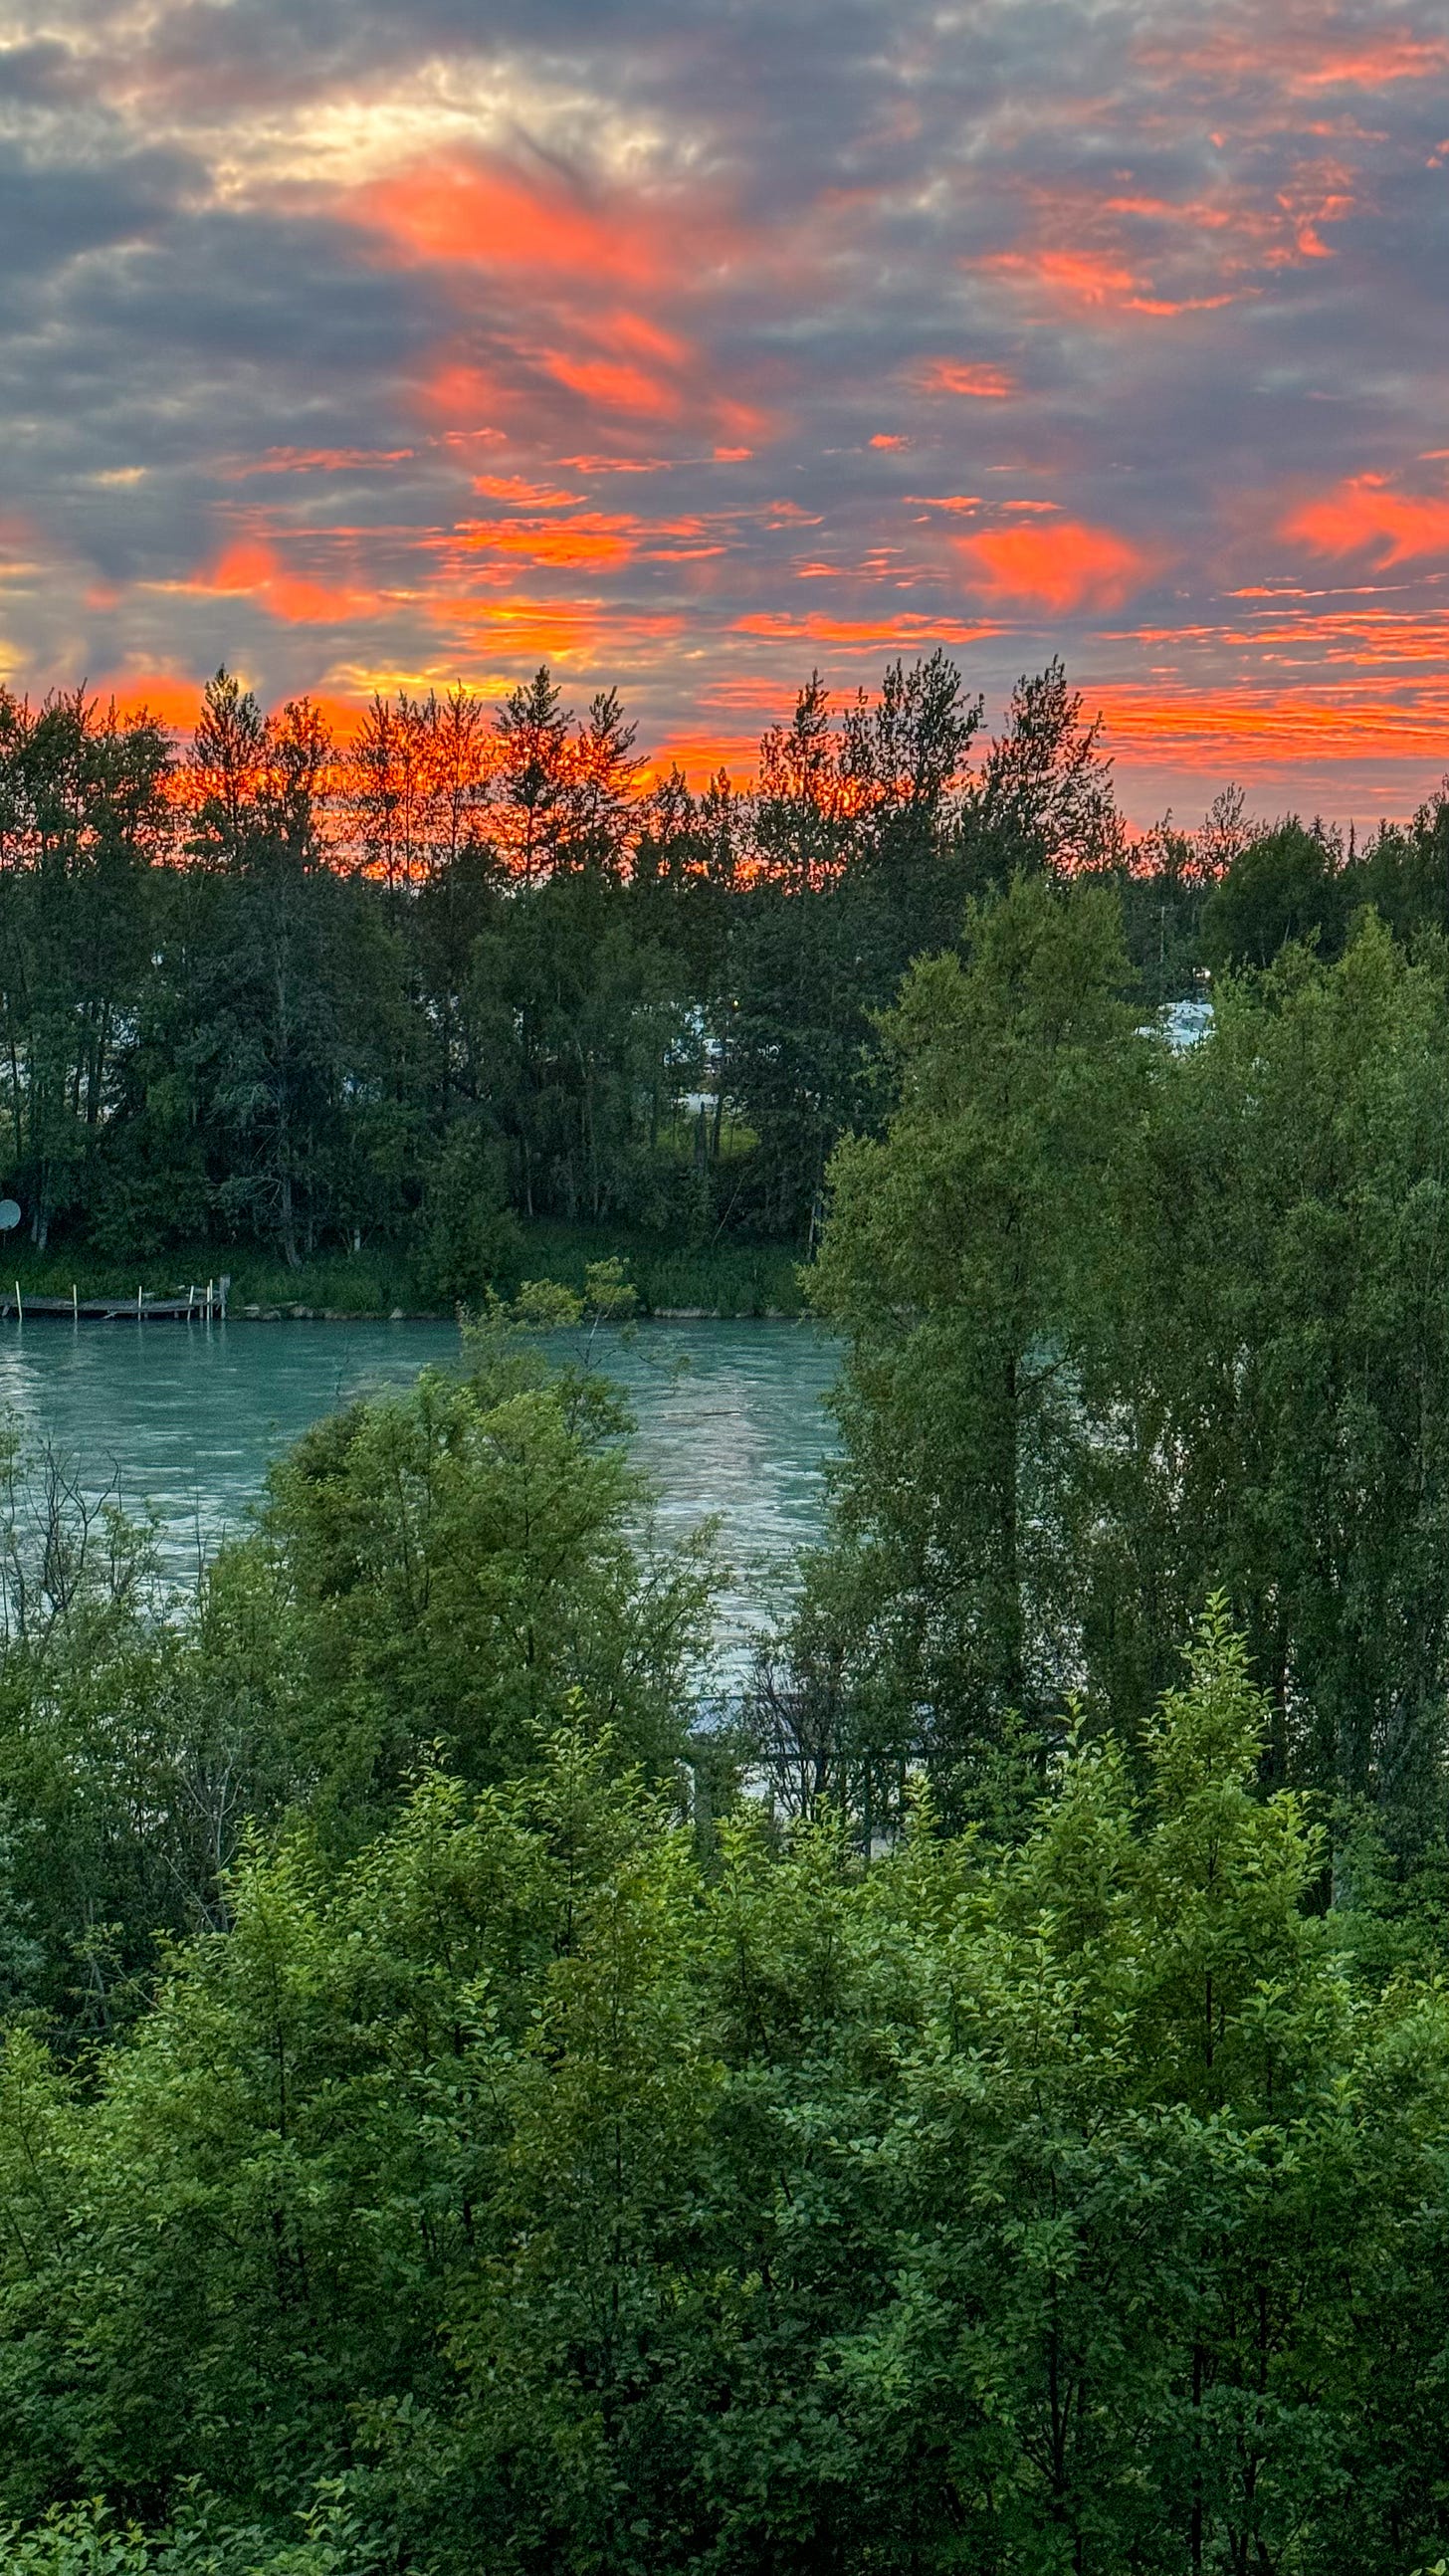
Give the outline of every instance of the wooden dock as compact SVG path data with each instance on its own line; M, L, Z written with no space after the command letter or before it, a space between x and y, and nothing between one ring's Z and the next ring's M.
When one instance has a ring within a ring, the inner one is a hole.
M225 1321L231 1278L227 1275L190 1288L186 1295L152 1295L139 1286L134 1297L80 1298L75 1288L69 1297L33 1296L22 1291L18 1282L0 1295L0 1321L13 1319L22 1322L44 1318L65 1321L200 1322Z

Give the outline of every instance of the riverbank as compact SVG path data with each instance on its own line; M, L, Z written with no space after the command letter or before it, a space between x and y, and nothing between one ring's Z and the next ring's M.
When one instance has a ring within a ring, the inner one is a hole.
M401 1316L424 1319L443 1313L423 1300L407 1256L388 1250L318 1254L296 1268L244 1246L200 1246L154 1258L109 1260L63 1246L41 1254L19 1241L0 1255L7 1282L17 1281L23 1297L134 1298L139 1286L149 1294L182 1296L226 1272L230 1277L230 1313L340 1320ZM497 1284L512 1293L524 1278L550 1278L582 1292L589 1263L619 1257L638 1294L641 1313L702 1318L797 1317L805 1310L797 1275L798 1252L787 1246L728 1244L691 1250L628 1230L537 1222L521 1227L522 1245L510 1276Z

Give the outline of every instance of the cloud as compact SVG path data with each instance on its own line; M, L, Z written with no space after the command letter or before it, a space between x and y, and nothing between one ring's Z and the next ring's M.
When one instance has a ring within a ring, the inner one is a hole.
M1069 614L1085 609L1099 611L1119 606L1153 576L1154 556L1111 530L1062 519L1049 526L1015 525L952 540L973 588L989 599Z
M1284 521L1283 534L1306 544L1313 553L1329 557L1368 552L1379 570L1421 558L1449 558L1449 495L1414 494L1397 491L1380 474L1368 473L1347 479L1331 491L1301 506Z
M1449 38L1433 0L1224 0L991 0L964 22L924 0L737 0L495 0L226 0L12 0L1 51L0 423L8 509L25 531L2 564L5 669L36 689L97 670L183 690L226 653L270 698L312 686L340 699L389 673L500 692L545 654L581 689L619 679L648 739L703 747L782 705L811 661L853 686L877 659L946 644L996 703L1033 651L1062 647L1075 677L1122 713L1118 772L1164 788L1217 756L1300 778L1304 806L1371 790L1411 807L1449 752L1430 753L1449 503L1437 478L1449 309Z
M681 390L626 359L570 356L562 352L547 352L541 362L547 372L594 409L663 421L677 420L684 407Z
M531 481L523 475L485 475L474 476L474 489L481 495L522 505L534 509L567 509L578 505L584 499L584 494L564 488Z
M524 558L537 565L566 569L587 565L598 567L628 563L638 551L638 522L599 513L572 513L567 516L463 522L456 539L466 549L483 554Z
M962 363L943 358L929 360L920 370L917 379L922 391L975 400L1009 400L1018 390L1016 379L1007 369L995 365Z
M1164 694L1118 686L1097 694L1108 744L1118 754L1161 756L1165 752L1187 767L1219 778L1242 775L1246 766L1290 773L1307 765L1344 767L1376 754L1433 763L1449 736L1449 688L1438 686L1401 705L1352 688L1331 693L1262 689Z
M734 632L778 642L831 644L853 653L864 651L887 654L931 651L939 644L967 644L1000 633L1000 626L902 610L892 615L850 619L824 614L791 615L784 612L762 612L736 619Z
M636 208L594 207L541 174L534 178L477 160L445 157L414 166L343 197L337 211L378 234L396 257L435 265L534 272L578 282L656 286L673 273L682 250L666 219L649 220Z
M375 595L356 588L340 588L308 579L289 570L272 545L258 537L229 544L210 570L195 572L186 583L176 586L213 599L239 599L257 603L269 615L291 624L344 625L381 614L386 604Z

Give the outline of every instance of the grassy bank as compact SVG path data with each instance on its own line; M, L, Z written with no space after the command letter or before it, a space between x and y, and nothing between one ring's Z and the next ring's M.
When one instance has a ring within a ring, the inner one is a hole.
M406 1256L385 1251L322 1254L291 1271L284 1263L241 1247L202 1246L143 1261L107 1260L64 1246L40 1254L21 1241L0 1255L4 1277L17 1279L23 1295L68 1297L74 1284L81 1297L133 1296L140 1285L149 1293L182 1293L228 1271L234 1315L248 1305L285 1311L302 1305L319 1313L363 1317L429 1312ZM733 1244L689 1250L623 1229L537 1222L526 1226L515 1276L498 1283L511 1291L522 1278L551 1278L581 1291L588 1263L615 1256L622 1258L645 1313L682 1308L742 1317L769 1313L800 1314L803 1305L795 1273L798 1254L786 1246Z
M693 1250L623 1230L539 1221L524 1228L525 1245L521 1276L545 1276L582 1291L587 1264L618 1255L637 1289L644 1312L689 1309L740 1317L770 1313L798 1315L804 1310L797 1277L800 1253L788 1246L727 1244Z

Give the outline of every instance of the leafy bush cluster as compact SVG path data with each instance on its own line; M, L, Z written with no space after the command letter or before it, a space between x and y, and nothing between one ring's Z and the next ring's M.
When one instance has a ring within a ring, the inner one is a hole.
M1404 2569L1445 2530L1447 2007L1437 1974L1375 1972L1354 1956L1354 1921L1313 1912L1322 1852L1294 1794L1256 1792L1266 1712L1219 1606L1149 1735L1140 1790L1119 1750L1074 1738L1018 1845L940 1835L925 1814L895 1853L866 1869L830 1821L778 1849L758 1813L724 1822L708 1867L673 1806L619 1771L610 1740L566 1727L528 1778L480 1791L430 1769L363 1850L338 1863L307 1827L247 1853L232 1880L231 1923L178 1953L131 2043L67 2078L24 2027L11 2032L4 2067L3 2471L20 2517L57 2492L113 2498L111 2523L81 2505L31 2529L13 2563L42 2570L606 2569Z

